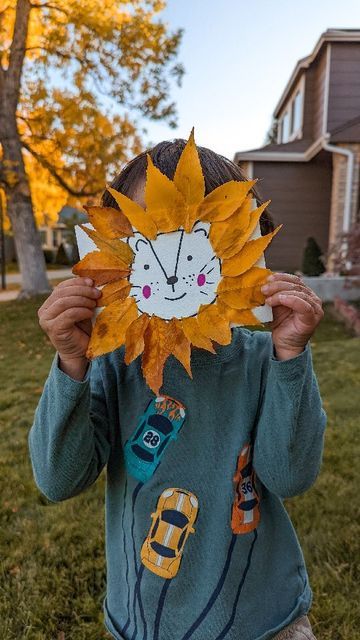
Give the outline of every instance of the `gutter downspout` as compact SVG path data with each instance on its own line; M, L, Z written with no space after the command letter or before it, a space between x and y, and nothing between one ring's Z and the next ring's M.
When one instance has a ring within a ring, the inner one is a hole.
M353 180L354 158L354 153L349 149L332 145L327 142L330 136L331 135L327 133L324 137L322 145L323 149L332 153L337 153L347 157L347 171L346 182L345 199L344 208L343 229L343 233L348 233L351 225L351 212L352 192Z

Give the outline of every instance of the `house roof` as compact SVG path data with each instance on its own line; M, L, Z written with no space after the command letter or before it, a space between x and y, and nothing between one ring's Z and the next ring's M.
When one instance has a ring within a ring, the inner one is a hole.
M311 159L314 155L320 151L321 147L321 140L314 141L307 139L303 139L284 144L268 144L261 148L235 153L234 162L238 163L242 161L278 161L282 162L293 161L303 162Z
M324 45L331 42L360 42L360 29L336 29L330 28L321 35L312 53L298 61L290 78L273 113L273 117L277 118L282 107L294 85L299 78L300 74L314 62Z
M85 212L70 206L66 205L63 206L58 215L58 222L66 223L68 221L75 221L78 223L87 222L88 218Z
M346 122L346 123L335 129L330 133L330 142L352 142L360 140L360 116L358 116L350 120Z

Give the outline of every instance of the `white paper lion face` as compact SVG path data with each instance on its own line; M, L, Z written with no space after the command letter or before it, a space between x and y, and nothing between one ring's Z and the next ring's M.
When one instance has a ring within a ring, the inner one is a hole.
M186 233L182 230L170 233L159 234L155 240L151 241L138 232L129 241L135 255L132 265L132 271L129 280L132 285L131 295L135 298L139 311L168 320L174 317L179 319L196 315L201 304L210 304L215 300L217 287L221 277L221 264L214 252L208 238L210 224L197 222L191 233Z

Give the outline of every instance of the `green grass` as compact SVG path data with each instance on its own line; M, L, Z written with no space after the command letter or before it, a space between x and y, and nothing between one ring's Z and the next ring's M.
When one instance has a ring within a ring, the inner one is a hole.
M76 498L56 504L51 503L39 493L34 483L28 454L27 437L35 409L54 354L53 348L38 326L37 310L44 298L28 302L10 302L0 304L0 431L1 435L0 468L1 511L0 516L1 563L0 588L0 640L98 640L110 637L103 628L102 602L105 590L104 526L104 495L105 473L101 474L96 484ZM303 547L314 595L311 619L318 640L358 640L360 626L358 577L356 563L360 556L359 541L359 438L358 433L359 339L354 338L337 322L327 314L313 340L314 363L328 418L324 461L321 473L314 487L305 494L286 502Z

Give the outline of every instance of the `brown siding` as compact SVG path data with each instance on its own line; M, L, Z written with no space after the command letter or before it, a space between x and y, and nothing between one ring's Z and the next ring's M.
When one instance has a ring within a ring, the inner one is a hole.
M360 43L332 43L331 56L331 64L329 94L329 103L328 132L344 124L348 121L360 115Z
M303 134L303 138L310 138L314 141L322 135L323 119L325 92L326 62L326 47L324 47L321 53L313 64L306 70L305 85L305 102Z
M283 227L266 252L266 257L269 268L276 270L294 271L301 268L303 251L307 238L311 236L316 239L324 253L328 250L329 225L331 198L331 177L332 173L331 154L322 152L309 163L254 162L253 176L259 178L259 188L261 196L265 199L271 198L270 212L276 224L283 223Z

